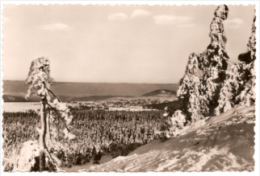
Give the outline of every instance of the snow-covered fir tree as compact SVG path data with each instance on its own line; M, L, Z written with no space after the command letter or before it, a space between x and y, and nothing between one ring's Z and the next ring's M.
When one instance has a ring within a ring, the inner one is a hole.
M249 106L253 104L255 100L255 90L254 92L255 84L255 73L254 62L256 58L255 54L256 50L255 46L256 42L255 33L256 28L255 25L255 17L254 20L251 35L249 39L248 45L248 52L240 54L238 58L239 62L232 65L231 70L226 72L226 78L223 86L220 91L220 94L218 102L219 106L215 109L215 113L218 114L225 112L233 107L237 104L243 105L245 106Z
M184 77L181 79L179 88L177 92L177 95L181 104L182 110L190 119L190 120L194 121L200 118L208 115L213 112L218 103L219 90L224 81L225 73L227 66L227 61L229 58L225 49L225 45L227 40L224 31L223 20L227 19L228 12L228 8L225 4L220 6L218 6L214 14L214 17L210 25L210 34L211 42L205 51L200 54L199 56L193 53L190 55ZM202 70L202 75L198 75L198 70Z
M225 4L220 6L218 6L215 12L214 17L210 25L210 34L211 42L205 51L200 54L199 59L199 68L204 72L201 79L202 89L202 93L203 99L207 102L203 103L209 108L204 108L205 110L204 114L213 114L215 108L217 107L220 88L221 88L224 81L225 76L225 72L227 69L228 65L227 61L229 58L226 51L225 47L227 40L225 35L224 30L223 20L227 19L228 12L228 8Z
M200 102L201 104L200 97L200 81L198 73L198 56L194 53L193 53L189 56L189 60L186 69L184 77L180 80L180 84L179 88L177 92L177 95L181 104L182 109L181 109L184 113L188 115L189 119L193 121L200 118L202 114L201 115Z

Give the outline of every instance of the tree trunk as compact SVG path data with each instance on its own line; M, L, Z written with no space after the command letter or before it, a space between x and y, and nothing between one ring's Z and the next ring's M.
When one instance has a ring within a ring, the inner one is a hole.
M49 114L47 115L46 116L46 126L47 124L46 129L46 137L45 141L48 147L53 147L52 144L51 139L50 124L50 114Z
M46 116L47 118L46 105L46 100L44 99L42 100L41 117L41 133L39 139L39 144L40 150L39 161L40 161L39 163L40 167L39 165L39 170L40 172L44 171L45 167L45 155L46 141L45 142L46 136L47 123Z

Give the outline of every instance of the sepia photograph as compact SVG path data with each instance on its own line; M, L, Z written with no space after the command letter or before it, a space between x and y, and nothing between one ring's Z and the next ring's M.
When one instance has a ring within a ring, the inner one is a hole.
M181 5L176 3L166 4L132 3L112 4L56 3L51 4L45 3L5 3L1 4L1 113L1 167L3 173L26 172L106 172L172 172L236 172L254 173L260 169L256 160L259 156L259 129L255 130L259 125L259 113L257 109L259 86L259 50L259 30L257 25L259 21L259 3L229 3L224 1L220 3L211 3L199 5L192 2Z

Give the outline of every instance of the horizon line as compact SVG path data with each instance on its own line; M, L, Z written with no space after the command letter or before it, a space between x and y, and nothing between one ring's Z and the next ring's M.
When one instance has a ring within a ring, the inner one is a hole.
M55 81L52 83L93 83L108 84L179 84L178 82L174 83L153 83L149 82L151 83L147 82L142 83L138 82L89 82L77 81L79 82L75 81ZM24 81L25 84L27 82L24 80L6 79L4 80L5 79L1 80L4 82L5 81Z

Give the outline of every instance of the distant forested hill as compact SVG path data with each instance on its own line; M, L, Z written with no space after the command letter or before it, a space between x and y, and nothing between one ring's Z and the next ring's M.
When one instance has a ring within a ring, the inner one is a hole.
M160 97L165 96L176 96L176 91L164 89L158 89L160 90L155 90L151 92L147 93L141 96L147 97L152 96L156 96Z

